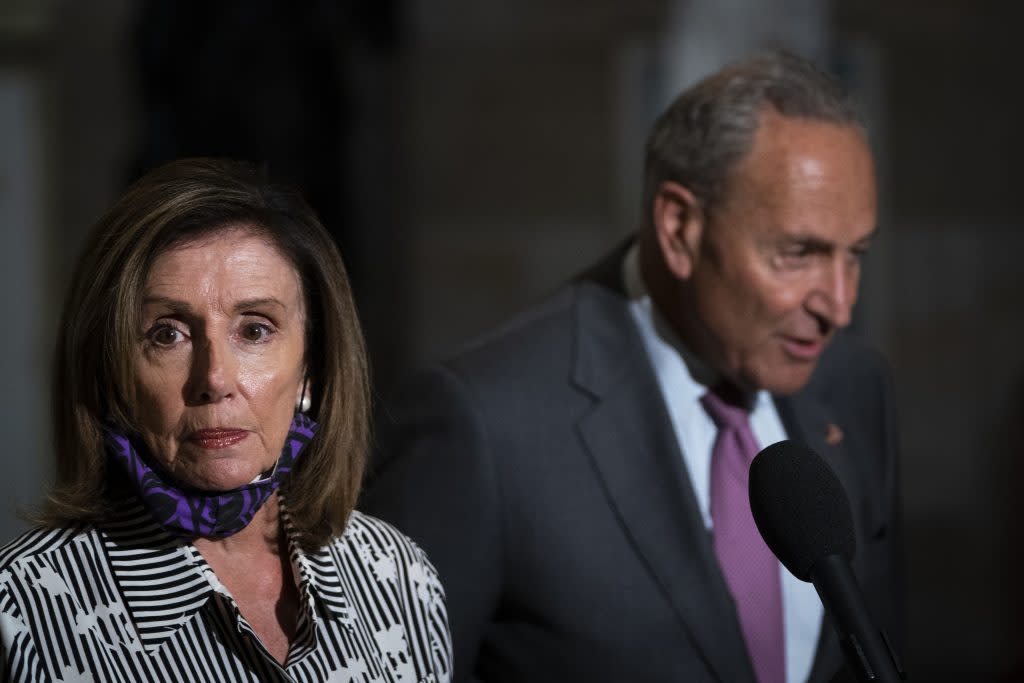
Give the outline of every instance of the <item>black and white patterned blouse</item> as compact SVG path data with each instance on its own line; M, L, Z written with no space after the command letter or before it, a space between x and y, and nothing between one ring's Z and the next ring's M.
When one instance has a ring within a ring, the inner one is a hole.
M355 511L342 535L314 554L304 554L293 541L289 546L301 600L297 632L283 668L269 655L237 608L231 596L193 545L175 538L156 525L137 500L131 500L101 525L70 529L44 529L27 532L0 551L0 680L66 683L272 681L367 683L445 683L451 678L451 643L442 587L424 552L390 525ZM295 537L285 511L285 529L290 540Z

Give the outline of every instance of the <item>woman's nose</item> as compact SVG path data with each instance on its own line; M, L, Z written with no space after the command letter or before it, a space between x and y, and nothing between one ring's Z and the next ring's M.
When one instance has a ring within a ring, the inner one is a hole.
M233 396L236 390L237 363L228 343L205 338L199 345L193 345L193 352L189 392L189 397L196 403L215 403Z

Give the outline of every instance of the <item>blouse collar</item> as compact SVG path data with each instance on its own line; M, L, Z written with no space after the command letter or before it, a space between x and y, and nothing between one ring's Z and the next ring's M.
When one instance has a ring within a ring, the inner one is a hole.
M134 648L139 647L151 652L157 649L191 619L211 599L221 599L234 608L241 628L246 626L229 591L220 581L192 543L171 534L156 523L138 499L133 496L123 502L99 528L114 579L120 588L128 615L135 628L135 634L127 633L124 644ZM300 612L294 657L299 657L307 644L310 650L315 644L315 625L319 617L348 620L349 608L329 548L324 547L312 554L305 553L299 545L300 532L295 529L281 496L284 532L288 540L290 558L300 597Z

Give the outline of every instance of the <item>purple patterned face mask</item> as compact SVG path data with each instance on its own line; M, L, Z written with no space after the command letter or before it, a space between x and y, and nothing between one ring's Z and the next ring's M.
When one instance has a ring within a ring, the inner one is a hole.
M299 456L315 434L317 424L302 413L297 413L290 427L282 452L272 473L269 477L229 491L213 493L186 490L166 480L146 460L126 436L108 429L105 433L108 451L128 475L145 506L164 529L181 536L192 537L196 536L222 538L236 533L246 527L260 508L287 478Z

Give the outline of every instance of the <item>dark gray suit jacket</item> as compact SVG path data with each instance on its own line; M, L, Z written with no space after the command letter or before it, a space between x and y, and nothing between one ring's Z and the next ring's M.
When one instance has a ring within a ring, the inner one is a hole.
M379 441L361 508L398 526L420 544L436 565L447 593L458 681L625 681L754 682L732 602L714 556L656 379L630 313L619 275L620 252L552 297L448 361L421 372L397 400L386 403L378 419ZM776 402L789 436L807 443L830 463L848 491L859 544L854 566L874 613L900 644L902 631L896 438L887 373L880 357L841 335L828 349L809 385L797 395ZM831 625L825 623L810 680L827 682L843 662ZM839 427L845 438L833 446L824 441L830 423Z

